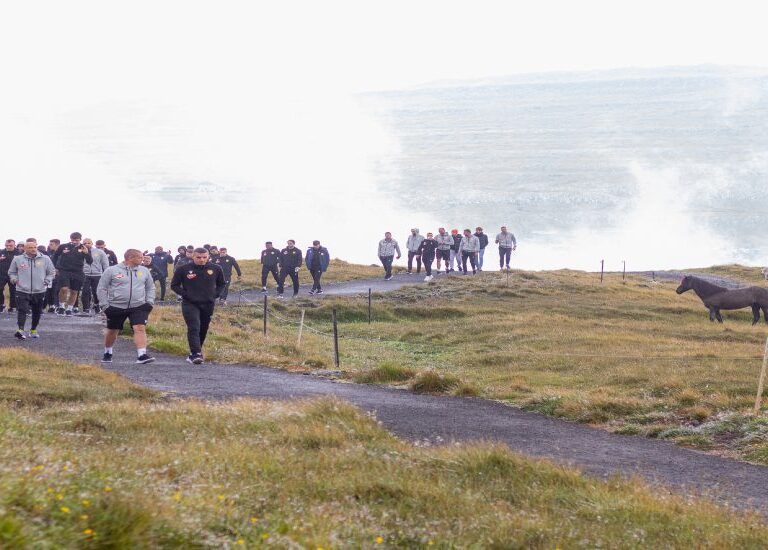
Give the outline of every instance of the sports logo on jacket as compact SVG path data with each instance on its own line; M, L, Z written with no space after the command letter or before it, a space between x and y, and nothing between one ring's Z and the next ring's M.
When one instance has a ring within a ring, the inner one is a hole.
M189 280L196 278L197 276L197 274L193 271L189 271L186 276Z
M208 269L207 272L208 275L213 275L214 271L212 269Z
M122 279L126 276L122 273L119 273L114 276L114 279Z

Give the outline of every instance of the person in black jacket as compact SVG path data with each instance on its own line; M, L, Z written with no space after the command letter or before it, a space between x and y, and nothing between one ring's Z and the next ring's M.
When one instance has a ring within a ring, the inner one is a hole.
M267 293L267 279L270 272L279 288L280 285L279 268L281 257L281 251L273 247L273 244L270 240L265 243L266 248L261 253L261 257L262 271L261 275L262 293Z
M434 238L432 233L428 231L426 238L421 242L420 249L421 255L426 274L425 281L429 281L433 279L432 272L432 262L434 261L438 244Z
M156 246L154 253L147 254L151 259L152 266L157 273L157 277L155 280L159 282L160 286L160 300L161 302L165 300L167 277L168 279L168 266L173 264L173 258L171 254L167 252L160 246Z
M174 272L171 284L171 289L182 298L182 312L187 328L187 335L190 353L186 361L195 364L202 364L204 360L202 350L214 310L216 300L222 292L226 284L223 272L220 267L209 262L209 252L203 248L198 248L194 250L191 264L183 266Z
M46 290L45 303L48 313L55 313L58 305L58 278L55 276L51 287ZM56 251L61 244L59 239L50 239L47 249L46 254L52 261Z
M291 239L287 241L287 247L281 251L280 270L277 293L278 297L283 297L285 279L288 275L293 283L294 297L299 293L299 278L298 274L299 270L302 265L302 253L299 249L295 247L295 241Z
M480 244L480 248L477 261L477 271L482 271L483 263L484 252L489 242L488 237L483 231L483 227L477 227L474 235L478 238Z
M56 269L59 287L59 307L56 312L60 315L73 316L73 309L84 281L84 274L83 267L85 263L92 264L93 260L90 250L82 242L82 236L79 232L75 232L70 235L70 243L59 246L52 260Z
M313 246L308 249L305 255L306 265L312 275L313 281L313 287L308 294L322 294L321 279L322 275L328 268L330 261L329 251L321 245L320 240L313 240Z
M104 240L98 240L94 242L96 247L97 248L105 252L108 258L109 266L118 265L118 260L115 252L107 248Z
M226 247L220 248L218 257L214 258L212 257L211 262L216 264L221 268L225 278L226 284L219 298L221 305L226 304L226 302L232 277L232 270L235 269L239 281L241 279L242 273L239 265L235 258L229 255Z
M9 269L14 258L19 255L16 245L16 241L8 238L5 242L5 248L0 253L0 312L5 311L4 292L6 284L9 290L9 313L16 311L16 287L11 281L8 274Z

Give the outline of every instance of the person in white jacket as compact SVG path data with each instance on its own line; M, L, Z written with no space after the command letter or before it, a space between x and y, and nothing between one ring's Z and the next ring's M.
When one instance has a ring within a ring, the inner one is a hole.
M81 296L84 313L89 311L93 301L93 312L97 314L100 312L100 304L97 292L98 285L102 275L110 266L109 257L105 251L99 248L94 246L93 240L89 238L85 238L82 243L90 250L93 260L92 264L84 264L83 268L85 279Z
M24 243L24 253L14 257L8 272L9 279L16 287L17 312L18 329L15 334L16 339L24 340L28 337L39 338L38 328L43 308L46 290L52 286L55 270L53 264L49 257L37 251L37 240L30 238ZM30 333L25 334L26 319L30 312L32 316Z

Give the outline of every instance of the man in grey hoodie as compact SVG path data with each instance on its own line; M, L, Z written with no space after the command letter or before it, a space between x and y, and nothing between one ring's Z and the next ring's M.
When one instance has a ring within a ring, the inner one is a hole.
M52 286L55 270L52 262L49 257L37 251L37 240L30 238L25 241L24 253L14 257L8 272L9 279L16 287L16 292L18 329L15 334L16 339L25 340L27 336L24 331L27 315L32 311L31 328L28 337L39 338L38 328L43 308L46 290Z
M97 293L97 288L104 271L110 267L109 257L105 251L94 246L93 240L89 238L84 238L83 243L91 253L93 260L92 264L85 263L83 267L85 279L81 296L83 308L83 312L90 311L92 301L94 313L100 313L100 304Z
M147 354L147 341L146 326L149 314L153 307L155 296L155 285L149 270L142 265L143 255L141 251L129 248L124 255L124 262L107 268L101 277L97 290L100 303L105 306L104 312L107 318L107 328L102 363L112 363L114 344L127 319L134 331L134 340L137 350L137 363L144 364L153 362L155 359Z
M398 260L401 256L399 245L396 240L392 239L391 232L385 232L385 238L379 241L378 250L378 256L385 270L385 280L392 280L392 265L394 258L396 252Z
M408 253L407 274L412 274L412 267L413 259L416 258L417 270L418 275L421 271L422 260L421 253L421 244L425 238L419 234L419 228L412 228L409 236L407 240L406 246Z

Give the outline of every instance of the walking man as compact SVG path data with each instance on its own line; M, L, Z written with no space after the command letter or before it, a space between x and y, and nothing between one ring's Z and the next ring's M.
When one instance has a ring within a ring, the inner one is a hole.
M204 362L202 351L216 303L226 284L223 272L219 266L209 262L209 252L204 248L198 248L193 251L192 262L174 272L171 289L183 299L181 305L183 317L187 326L187 336L190 353L186 360L191 363L200 365Z
M401 253L398 242L392 238L391 232L385 232L385 238L379 241L378 250L378 256L385 270L385 280L388 281L392 279L392 265L395 253L397 253L397 259L401 258Z
M433 279L432 272L432 263L434 260L438 244L434 238L432 233L428 232L426 237L422 242L420 248L421 255L426 274L425 281L429 281Z
M160 300L161 302L165 301L166 289L168 274L168 266L173 264L173 259L172 255L164 250L162 246L156 246L154 253L147 254L151 258L151 262L157 274L157 280L160 285Z
M299 292L299 278L298 273L302 263L302 254L300 250L295 247L295 240L291 239L287 241L287 246L281 251L280 266L280 272L277 291L278 297L283 297L285 278L290 277L293 284L293 296L295 297Z
M5 309L4 296L4 289L7 284L9 291L9 313L16 312L16 286L10 279L9 274L9 270L15 257L20 255L16 247L16 241L13 239L7 239L5 242L5 248L0 253L0 313Z
M281 258L281 252L277 249L273 247L273 244L270 240L265 243L266 248L261 253L261 262L262 266L261 277L262 293L267 293L267 279L269 274L271 273L278 287L280 287L279 269Z
M496 236L495 243L497 243L499 247L499 254L500 270L503 271L506 264L506 269L510 269L511 252L516 249L516 239L514 235L508 232L506 226L502 226L500 229L501 232Z
M70 235L70 243L59 246L53 258L53 262L56 269L60 289L59 294L59 307L56 312L60 315L73 316L72 310L84 283L84 263L92 264L93 260L90 250L81 242L82 236L79 232L75 232Z
M238 282L241 278L242 274L240 267L235 258L228 255L227 247L221 247L219 256L210 260L221 268L225 278L226 284L219 298L219 300L222 305L226 304L226 302L232 277L232 270L234 269L237 274Z
M24 254L15 256L8 271L10 282L16 286L16 298L18 309L17 319L18 329L15 334L16 339L24 340L28 336L32 338L39 338L38 327L43 309L46 291L52 284L54 276L54 269L52 261L48 257L37 250L37 243L35 239L30 238L26 240ZM31 313L31 331L25 335L25 327L27 316Z
M477 271L482 271L484 254L485 249L489 242L488 236L483 232L483 227L477 227L474 235L478 238L479 242L480 248L477 259Z
M58 278L54 274L53 284L46 290L45 303L48 313L55 313L58 305ZM50 239L49 244L46 250L46 255L53 260L56 251L60 245L60 239Z
M449 273L449 264L451 247L454 242L453 237L446 232L445 228L441 227L438 231L438 235L434 236L438 245L437 248L437 269L439 273L441 260L444 261L445 269L445 274Z
M123 262L107 268L102 275L97 288L99 302L105 306L104 312L107 319L107 329L105 335L102 363L111 363L113 358L113 346L127 319L133 330L133 338L137 353L136 364L147 364L156 360L147 353L147 341L146 326L150 312L152 311L155 297L155 287L148 269L142 265L143 253L136 249L130 249L125 252Z
M454 261L458 270L461 271L461 265L460 260L461 256L459 250L461 244L462 236L459 234L458 229L451 229L451 236L453 240L450 250L450 272L454 272Z
M313 278L313 286L309 294L322 294L321 281L322 274L327 270L330 261L328 249L321 246L320 240L313 240L313 246L308 249L305 258L306 264Z
M84 312L90 311L92 301L93 303L93 310L97 315L100 311L100 302L98 296L97 289L102 275L110 266L107 254L102 250L94 247L93 241L89 238L84 238L83 243L91 253L93 260L91 264L85 263L83 267L84 273L84 285L82 293L82 303Z
M406 246L408 253L407 274L412 274L412 267L413 259L416 258L417 270L417 274L421 273L422 256L421 258L421 244L425 238L419 234L419 228L412 228L409 236L407 240Z
M476 260L480 249L480 243L479 238L472 234L471 229L465 229L460 246L460 253L464 275L468 275L467 260L469 260L474 275L476 274L477 268Z

